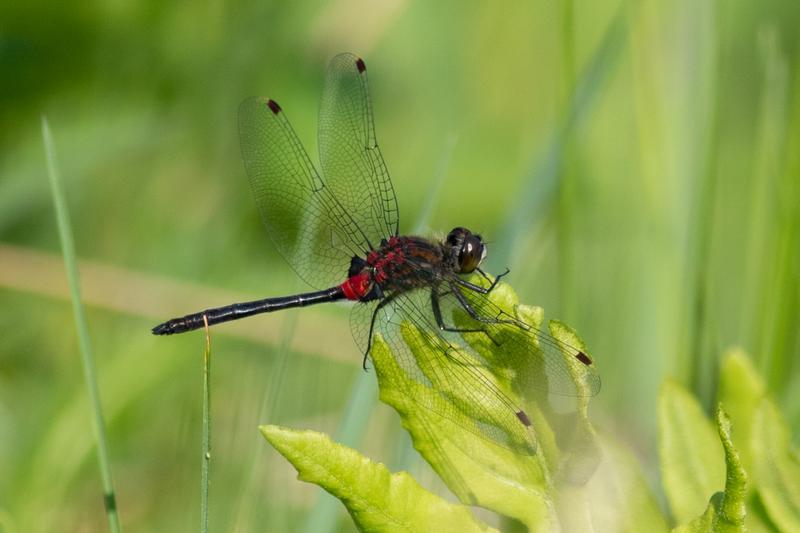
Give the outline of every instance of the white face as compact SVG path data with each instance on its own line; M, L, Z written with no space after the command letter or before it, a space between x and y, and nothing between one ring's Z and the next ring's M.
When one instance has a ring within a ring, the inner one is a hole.
M483 262L487 256L487 248L486 244L483 244L483 247L481 257L479 264Z

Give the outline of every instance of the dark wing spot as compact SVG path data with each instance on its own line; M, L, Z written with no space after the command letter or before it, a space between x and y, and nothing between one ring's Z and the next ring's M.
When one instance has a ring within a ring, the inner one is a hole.
M584 352L580 351L575 356L580 362L588 366L592 366L592 361Z
M360 73L361 73L365 72L366 68L364 61L360 58L359 57L356 61L356 65L359 72Z
M531 422L527 415L524 411L520 410L515 413L517 417L526 427L530 427L531 426Z
M267 101L267 105L273 113L277 115L280 111L281 113L281 108L278 104L278 103L271 99Z

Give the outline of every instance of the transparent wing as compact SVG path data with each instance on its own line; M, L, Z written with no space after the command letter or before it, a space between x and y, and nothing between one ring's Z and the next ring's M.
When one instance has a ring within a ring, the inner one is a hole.
M363 353L367 348L373 312L378 309L372 334L380 334L389 345L406 379L393 380L415 404L432 411L475 434L521 453L535 453L535 445L527 415L511 397L516 397L535 402L550 402L550 396L587 397L599 393L601 383L592 361L582 348L557 339L541 329L542 316L531 308L504 309L494 301L504 301L502 283L492 293L484 294L456 283L457 275L442 274L429 289L420 289L396 295L390 303L379 309L377 301L356 305L351 315L352 334ZM436 290L443 331L435 315L430 290ZM428 390L424 395L419 393L420 384Z
M314 287L323 288L341 282L347 272L351 257L364 255L369 249L369 242L351 213L343 207L319 175L283 112L276 102L263 98L249 98L241 104L238 117L241 148L246 171L257 206L269 234L279 251L301 278Z
M395 386L405 391L409 399L422 408L430 410L464 429L518 453L530 455L536 453L535 439L527 415L511 398L486 361L464 344L449 340L439 331L431 311L429 290L415 290L397 295L390 303L379 309L374 332L387 342L403 376L389 376ZM354 312L354 336L363 339L366 319L370 314L366 308Z
M442 291L440 303L444 324L454 329L477 330L460 334L474 350L491 362L493 367L513 375L514 388L522 397L530 398L533 391L560 396L580 397L593 396L599 392L601 383L591 358L580 348L557 339L541 328L541 317L519 315L517 310L506 310L493 301L493 294L485 294L451 283L449 290ZM456 289L463 298L457 297Z
M358 223L372 246L377 247L381 240L397 234L399 221L397 201L390 177L376 140L371 103L368 88L366 67L363 60L352 54L344 53L333 58L328 68L319 117L319 152L324 177L336 197Z

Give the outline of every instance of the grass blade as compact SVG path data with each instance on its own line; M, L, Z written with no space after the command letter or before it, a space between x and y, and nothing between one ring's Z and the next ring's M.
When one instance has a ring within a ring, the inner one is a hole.
M210 366L211 348L208 319L204 316L205 330L205 338L206 342L204 356L203 381L203 402L202 441L201 486L201 516L200 529L201 533L207 533L209 520L208 511L209 487L209 475L211 455L211 434L210 405L211 401L209 381L210 377Z
M83 371L92 411L93 427L96 439L98 459L103 489L104 505L108 519L110 530L115 533L121 531L116 504L116 500L107 448L104 422L99 390L90 342L86 318L81 298L80 284L71 229L69 214L58 167L53 139L46 118L42 116L42 134L47 163L48 173L65 267L69 284Z

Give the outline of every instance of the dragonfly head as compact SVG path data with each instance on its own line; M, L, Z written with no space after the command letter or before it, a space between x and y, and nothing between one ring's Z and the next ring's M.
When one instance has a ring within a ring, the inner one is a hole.
M446 239L445 244L457 273L462 274L467 274L476 270L480 264L485 259L487 252L486 247L482 240L481 236L473 233L467 229L462 227L455 227L448 235Z

